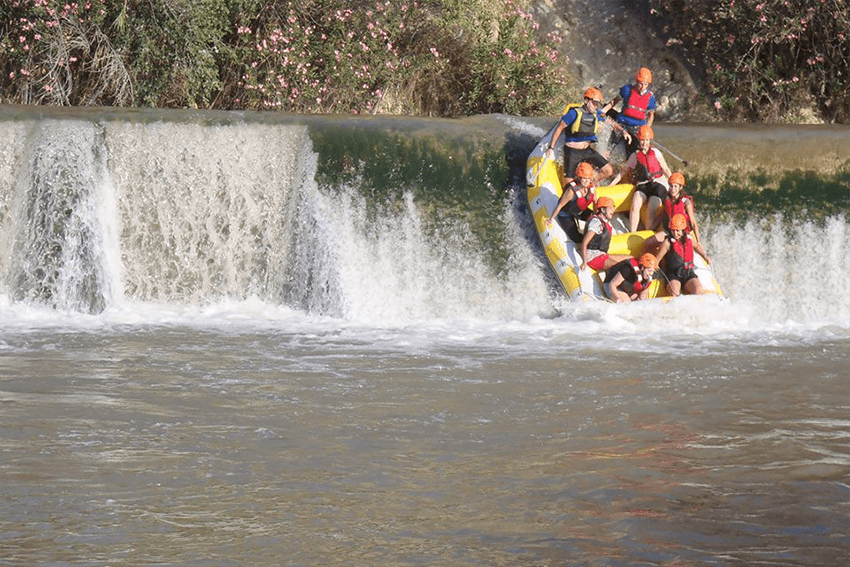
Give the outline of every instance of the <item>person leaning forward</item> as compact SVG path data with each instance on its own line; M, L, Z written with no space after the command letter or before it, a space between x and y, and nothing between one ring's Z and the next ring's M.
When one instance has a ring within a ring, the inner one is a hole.
M545 221L548 226L556 219L572 242L580 243L583 237L578 225L578 220L587 221L593 212L591 206L596 199L595 188L592 183L595 173L593 166L586 162L581 162L576 169L574 179L566 185L557 205L550 217Z
M588 162L598 170L597 176L594 180L594 184L611 176L614 170L609 161L590 146L597 141L596 135L601 120L623 134L629 143L632 137L619 125L601 112L602 94L597 88L591 87L584 92L584 103L569 105L565 113L556 127L545 154L548 159L554 155L554 146L561 134L565 133L564 158L564 177L561 185L565 187L573 178L573 173L580 162Z
M649 294L650 288L658 262L654 255L649 253L644 253L639 259L629 258L618 263L606 270L605 289L610 299L618 303L647 299Z
M608 255L613 229L610 223L615 211L614 201L609 196L598 197L595 208L596 212L588 222L583 239L579 248L579 254L581 261L580 270L584 271L588 266L597 271L608 269L617 263L631 257L626 255Z

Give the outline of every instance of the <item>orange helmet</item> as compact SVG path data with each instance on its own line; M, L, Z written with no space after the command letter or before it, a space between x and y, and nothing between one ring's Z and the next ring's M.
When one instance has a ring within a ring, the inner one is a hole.
M685 179L682 173L677 171L672 174L669 179L669 184L677 184L683 186L685 185Z
M641 266L648 268L656 269L658 263L656 258L653 254L649 253L644 253L640 258L638 263Z
M578 164L575 172L575 176L579 178L589 178L591 179L595 177L595 172L593 167L590 163L586 162L582 162Z
M613 200L609 197L603 196L597 199L595 209L599 210L606 207L615 207Z
M685 230L687 226L687 221L685 215L681 214L675 214L669 222L669 226L671 230Z
M652 140L654 137L654 133L649 125L643 125L638 129L637 138L640 140L647 139Z
M603 98L602 94L600 90L594 87L590 87L585 91L584 96L585 99L591 99L600 103L602 102Z
M638 82L643 82L652 83L652 76L651 71L647 68L643 67L638 70L634 79Z

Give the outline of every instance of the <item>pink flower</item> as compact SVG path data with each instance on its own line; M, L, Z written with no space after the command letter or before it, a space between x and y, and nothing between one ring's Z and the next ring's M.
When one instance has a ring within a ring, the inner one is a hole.
M714 107L716 111L720 111L722 107L720 102L719 101L715 101L714 103Z

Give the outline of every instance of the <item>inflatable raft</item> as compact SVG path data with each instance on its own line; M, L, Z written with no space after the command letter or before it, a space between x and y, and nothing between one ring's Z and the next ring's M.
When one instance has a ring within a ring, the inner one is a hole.
M571 241L557 221L547 225L546 221L556 207L563 190L561 186L564 136L560 136L555 145L555 156L550 159L544 159L544 153L556 127L553 127L537 144L527 160L527 198L530 211L545 254L557 278L568 296L574 300L609 300L603 285L604 272L598 272L588 267L585 271L580 270L579 244ZM638 257L645 252L645 240L655 235L654 231L629 232L628 215L631 205L634 188L630 183L596 188L596 197L607 196L613 199L617 211L611 222L614 229L609 249L609 254L626 254ZM694 257L695 270L706 293L722 296L720 287L703 258L695 252ZM656 279L651 283L649 298L669 298L665 278L658 269Z

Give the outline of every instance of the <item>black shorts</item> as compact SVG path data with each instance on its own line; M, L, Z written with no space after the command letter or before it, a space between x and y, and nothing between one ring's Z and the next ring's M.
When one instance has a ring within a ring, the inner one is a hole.
M598 170L604 167L609 163L607 159L590 147L581 150L571 148L565 145L564 148L564 172L566 177L570 179L574 178L576 169L581 162L588 162Z
M697 278L697 276L693 268L687 268L684 266L680 266L677 270L673 271L664 270L665 275L669 281L678 280L683 285L692 279Z
M643 183L636 185L636 190L644 194L647 198L652 197L657 197L663 201L667 198L668 192L667 188L663 185L654 181L653 182Z

